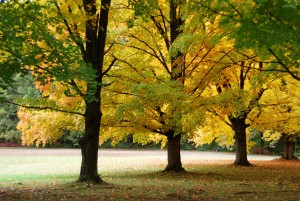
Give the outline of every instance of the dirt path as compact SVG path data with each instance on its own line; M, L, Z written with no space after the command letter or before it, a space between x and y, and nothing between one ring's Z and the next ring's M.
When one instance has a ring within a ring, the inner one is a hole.
M49 156L80 156L80 149L58 149L36 148L0 148L0 156L42 156L40 155ZM146 157L160 158L163 159L167 157L166 150L133 150L111 149L99 149L99 157L125 157L123 156L135 157L133 156L141 157L145 156ZM191 151L181 151L182 159L185 160L195 159L200 160L234 160L236 154L225 152L213 152ZM249 160L267 160L265 161L272 160L279 157L277 156L259 155L255 155L249 154L248 157Z
M78 174L81 162L81 154L80 149L56 149L34 148L0 148L0 181L1 179L1 175L23 175L54 174L70 174L68 173ZM167 155L166 150L132 150L110 149L100 149L98 162L99 172L104 175L111 175L119 173L130 172L134 171L139 172L152 170L154 171L163 170L167 162ZM232 164L235 158L235 153L215 152L187 151L182 151L182 160L183 166L189 170L193 167L197 167L202 164ZM265 163L278 157L273 156L253 155L249 155L249 162L255 164L260 161Z

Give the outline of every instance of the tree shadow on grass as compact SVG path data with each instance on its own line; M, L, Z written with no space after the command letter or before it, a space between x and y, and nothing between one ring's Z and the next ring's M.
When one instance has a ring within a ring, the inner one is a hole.
M225 164L217 165L213 164L207 165L197 165L187 166L186 171L184 172L149 171L139 172L138 170L125 172L113 175L110 174L109 177L117 178L122 179L126 178L135 179L150 179L148 180L158 179L171 180L169 181L184 179L196 180L201 181L201 180L216 181L227 181L238 182L242 181L247 182L257 182L272 181L277 182L281 179L294 179L299 177L299 174L297 177L297 167L291 167L288 164L284 164L277 168L272 162L266 163L267 162L261 163L254 162L252 166L245 167L241 166L237 166L232 164ZM281 176L284 170L287 174L285 174L286 178L281 178L280 174Z

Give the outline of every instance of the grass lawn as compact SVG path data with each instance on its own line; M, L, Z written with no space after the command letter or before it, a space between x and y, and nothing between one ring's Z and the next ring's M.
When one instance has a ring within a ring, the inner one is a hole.
M184 161L184 166L188 173L161 173L166 163L165 158L149 154L145 155L141 154L137 155L99 156L99 172L107 184L95 185L74 182L79 174L81 156L77 154L57 154L53 155L44 153L28 155L16 154L1 154L4 149L0 149L0 201L9 200L171 200L269 200L300 200L300 161L285 162L281 160L261 161L250 161L255 166L247 167L238 167L231 165L232 160L206 160L194 158Z

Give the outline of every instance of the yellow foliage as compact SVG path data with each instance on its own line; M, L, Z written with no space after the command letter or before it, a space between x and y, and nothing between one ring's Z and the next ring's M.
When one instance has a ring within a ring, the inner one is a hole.
M206 118L205 125L201 127L197 127L199 128L192 134L192 136L191 140L198 146L205 144L209 144L215 140L217 141L220 146L224 146L229 147L234 144L234 133L230 126L227 125L222 119L214 117L212 114L207 113Z
M84 120L82 116L76 115L69 115L64 113L51 111L44 111L46 110L39 111L35 111L22 108L18 110L18 115L20 120L17 127L22 133L22 143L25 145L29 145L36 144L36 146L41 146L39 145L45 146L46 144L50 144L56 141L62 137L67 131L83 131Z
M238 117L244 115L251 103L255 105L247 115L247 121L254 125L258 125L271 119L276 119L281 122L288 121L288 127L284 124L272 124L271 129L284 128L284 132L291 133L299 129L299 100L299 92L289 90L288 94L278 86L278 91L269 91L261 102L267 107L259 108L257 102L251 102L268 82L266 77L259 70L258 65L247 61L244 55L236 53L233 48L233 42L224 37L218 41L217 36L223 34L219 27L220 15L210 21L206 19L203 23L204 28L198 22L194 25L193 18L199 17L196 12L186 16L185 22L191 22L182 27L182 33L168 48L164 41L170 38L169 30L165 29L165 37L161 34L154 22L149 19L146 23L140 19L136 19L134 28L128 29L123 15L132 17L133 11L126 12L113 7L120 2L114 0L110 14L110 27L107 42L113 44L105 61L107 69L112 59L112 55L120 60L112 68L109 75L103 78L103 83L110 85L102 90L102 108L103 118L101 126L100 144L111 138L114 146L125 137L132 134L135 142L145 144L151 141L166 143L166 137L157 134L179 127L179 131L191 136L193 141L198 145L212 142L215 138L220 145L229 147L234 144L234 133L230 125L229 117ZM23 132L23 139L25 144L35 143L39 145L53 142L64 134L65 130L83 130L83 117L71 115L50 111L39 111L27 110L23 108L19 111L20 121L18 128ZM73 90L69 90L69 97L63 93L67 91L67 86L57 84L51 80L47 80L42 83L36 81L36 86L42 93L43 97L56 102L56 107L71 111L84 112L84 101ZM69 0L65 1L59 0L58 4L60 8L62 17L68 21L71 30L80 43L83 37L85 21L89 19L77 7L83 3L79 0L73 1ZM181 66L184 71L182 76L177 83L172 82L172 66L170 56L179 52L184 56L184 63L178 59L176 64ZM62 40L69 35L63 22L47 27L57 40ZM155 17L156 22L161 24L168 23L168 12L166 1L159 1L162 11L166 18L161 18L159 10L153 11L160 15ZM48 54L42 55L36 55L42 69L51 66L55 67L55 63L45 61ZM285 115L274 111L288 111L285 101L292 101L292 113ZM74 80L82 92L86 91L85 83L78 78ZM46 42L42 38L37 41L38 47L47 47ZM245 77L244 88L241 88L240 71ZM274 104L274 100L280 101L281 108L268 106ZM81 64L75 62L70 68L79 69ZM48 15L57 15L57 10L49 10ZM239 65L241 61L249 62L244 66ZM68 40L62 46L68 47ZM254 144L248 141L248 148ZM32 42L38 39L33 39L27 42ZM250 50L247 54L253 56ZM221 87L222 93L217 92ZM248 71L245 66L250 66ZM206 124L202 126L206 118Z
M18 114L20 120L17 127L22 133L22 143L27 145L36 144L36 146L50 144L61 138L67 131L84 131L84 117L80 115L76 115L69 113L67 113L68 111L73 112L84 113L84 104L83 99L79 96L75 96L71 97L64 94L65 89L66 91L66 86L56 83L47 83L41 86L40 82L36 82L36 88L40 90L43 97L38 102L40 105L40 107L47 107L54 108L54 110L37 110L22 108L19 109ZM61 112L56 112L55 109L67 111L65 113Z
M300 127L300 92L298 89L300 88L300 84L297 80L291 79L288 75L282 78L275 81L269 86L270 90L262 97L261 107L255 111L255 118L253 118L253 127L258 129L264 131L264 139L267 141L275 141L279 139L282 134L291 135L299 135Z
M281 138L282 134L282 133L274 131L268 130L266 130L263 134L263 138L264 140L269 142L272 141L277 141Z
M211 143L215 140L218 144L218 145L229 148L235 144L234 136L234 132L232 128L228 125L226 124L224 120L221 119L210 114L210 116L208 113L208 116L204 126L198 128L192 135L189 141L193 141L196 145L196 146L200 146L204 144L209 144ZM251 138L250 134L247 129L246 135L247 143L247 152L249 152L254 145L255 147L255 142L251 141Z

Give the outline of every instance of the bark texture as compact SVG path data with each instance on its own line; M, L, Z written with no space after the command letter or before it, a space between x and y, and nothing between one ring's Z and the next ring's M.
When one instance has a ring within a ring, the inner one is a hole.
M101 117L101 113L96 111L100 111L100 106L99 102L92 102L90 103L86 103L87 107L86 106L85 131L85 136L80 139L79 142L82 156L82 160L80 174L78 181L83 182L87 182L85 181L97 183L103 182L98 173L98 153L99 137Z
M283 136L284 143L283 146L283 151L282 158L287 160L291 160L296 159L298 158L294 156L295 147L295 143L293 137L289 136L285 134Z
M236 157L234 163L236 165L245 166L249 166L250 164L247 158L247 147L246 130L247 126L244 118L230 118L230 122L232 123L232 127L235 133L234 139L235 137L236 153Z
M98 12L96 7L97 3L95 0L83 0L84 10L89 18L86 22L86 40L85 49L83 45L81 49L83 60L90 65L95 70L95 80L87 83L87 89L86 96L84 96L86 108L85 115L85 133L84 137L80 138L79 143L81 148L82 160L80 174L78 181L81 182L89 182L98 183L103 182L98 173L98 150L100 130L100 124L102 115L101 110L101 100L102 78L104 75L103 71L105 46L108 22L108 16L111 0L101 0L101 5L100 12Z
M181 151L181 135L179 134L174 136L174 134L170 134L167 138L168 138L167 150L168 158L168 163L164 171L171 171L176 172L185 171L183 167L182 168L180 149Z

